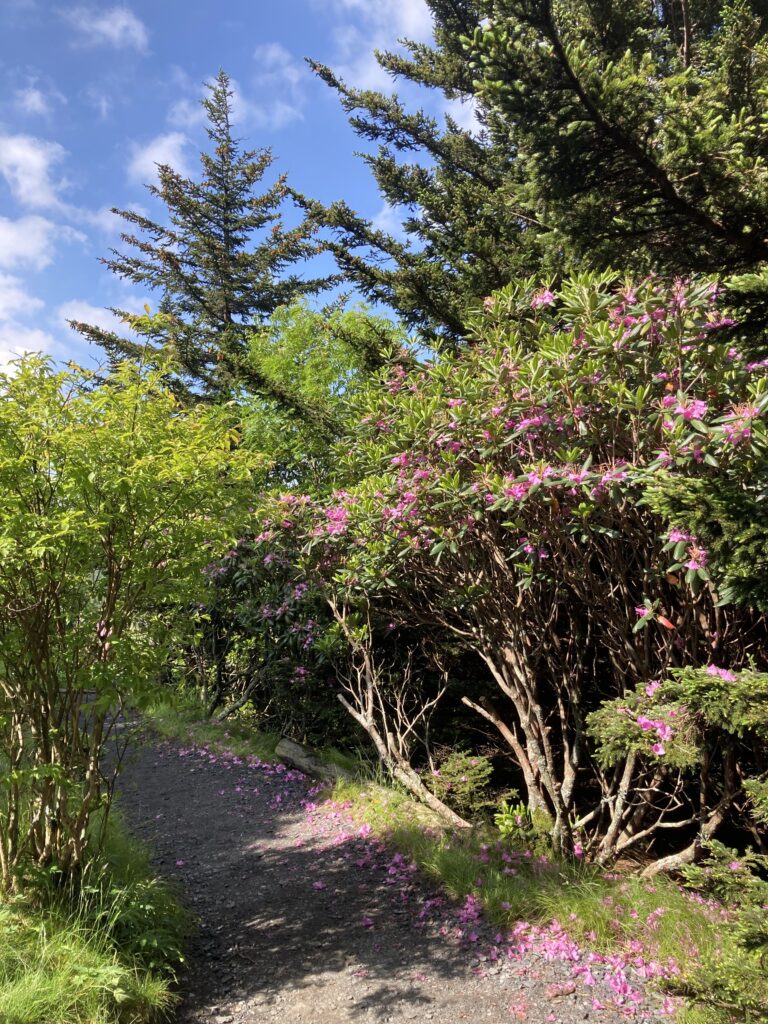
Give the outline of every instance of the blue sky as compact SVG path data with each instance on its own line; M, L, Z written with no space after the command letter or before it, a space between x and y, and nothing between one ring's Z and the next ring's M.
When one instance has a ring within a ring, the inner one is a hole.
M352 154L362 146L348 125L335 94L307 70L303 57L310 56L331 65L351 83L368 87L391 87L373 58L373 48L393 48L401 37L430 39L430 19L424 0L132 0L128 3L80 3L75 0L1 0L0 13L0 364L14 352L37 349L90 364L101 357L66 326L67 317L110 325L109 305L137 312L158 299L114 278L97 260L118 244L119 220L109 213L110 206L143 208L154 217L162 215L142 186L152 178L157 160L193 174L204 137L199 103L204 83L222 66L234 81L236 132L250 148L271 147L276 159L274 170L286 171L294 187L324 201L345 197L358 211L385 224L393 215L385 208L365 167ZM437 97L412 95L440 114ZM451 111L466 121L466 111Z

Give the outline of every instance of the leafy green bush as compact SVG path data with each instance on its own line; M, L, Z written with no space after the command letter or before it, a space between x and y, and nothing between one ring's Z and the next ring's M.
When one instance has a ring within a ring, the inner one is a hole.
M90 860L77 883L55 871L38 872L24 897L0 905L0 1020L5 1024L147 1024L164 1017L175 1001L170 986L183 957L183 943L190 929L190 920L172 889L152 873L147 852L127 831L117 815L109 824L102 856Z
M164 373L125 364L100 384L92 373L73 366L59 373L41 356L26 356L0 377L0 636L0 890L22 889L25 871L55 867L76 875L88 859L89 821L109 799L110 789L104 785L102 754L126 701L140 707L151 698L172 642L190 633L187 605L201 594L203 566L229 546L246 512L252 473L263 461L240 448L231 411L210 409L182 412L164 386Z
M438 762L438 767L432 770L428 777L429 786L438 798L454 808L463 816L477 816L495 804L495 800L490 792L490 784L493 773L493 767L489 758L459 750L452 752Z

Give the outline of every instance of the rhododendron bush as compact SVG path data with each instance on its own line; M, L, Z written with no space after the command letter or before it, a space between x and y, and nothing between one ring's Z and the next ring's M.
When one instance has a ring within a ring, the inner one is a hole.
M706 755L693 741L687 762L670 753L680 742L674 723L654 707L674 668L716 666L726 675L704 677L705 683L729 686L765 637L761 619L750 611L722 606L717 589L718 565L703 539L684 518L673 520L663 514L679 487L741 485L745 497L765 482L766 363L739 351L730 320L718 311L718 289L707 282L664 285L652 279L632 285L607 274L574 278L556 292L524 280L487 299L473 320L471 343L464 352L421 366L394 364L386 380L368 390L360 406L359 427L345 445L342 470L348 483L327 502L289 494L271 511L265 540L279 546L281 534L308 538L308 564L335 594L352 605L372 606L385 622L445 635L484 664L489 686L467 688L462 701L498 731L519 769L531 813L548 816L556 846L597 851L603 859L680 831L680 843L708 822L720 822L743 795L725 745L712 752L695 793L689 784ZM607 724L609 714L637 733L638 742L618 751ZM759 673L738 676L745 690L763 685ZM627 696L640 692L650 703L634 712ZM722 786L739 788L722 814ZM721 724L743 735L748 748L752 727Z

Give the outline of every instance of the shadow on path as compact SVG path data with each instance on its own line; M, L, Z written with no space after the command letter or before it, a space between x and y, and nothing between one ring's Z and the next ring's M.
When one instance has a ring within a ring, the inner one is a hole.
M178 1024L262 1024L274 1020L323 1024L420 1020L446 1024L470 1020L570 1024L590 1018L612 1024L627 1017L609 1009L594 1014L591 994L583 989L553 996L552 988L569 989L570 967L533 958L494 960L493 944L480 928L475 944L458 938L457 913L401 856L392 853L341 814L313 810L314 789L299 773L185 750L170 744L140 747L127 761L120 787L120 800L135 831L152 845L159 870L181 884L188 904L201 922L192 944Z

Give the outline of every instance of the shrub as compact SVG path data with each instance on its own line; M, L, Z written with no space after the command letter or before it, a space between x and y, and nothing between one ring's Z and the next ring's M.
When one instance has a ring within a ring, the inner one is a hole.
M174 636L189 630L189 617L180 611L201 588L201 568L229 544L248 497L250 473L260 460L236 448L235 426L227 412L213 410L182 412L163 386L163 374L125 365L100 384L90 373L75 367L56 373L44 358L30 355L0 377L0 890L15 888L28 865L76 873L83 868L93 836L88 823L110 795L104 779L102 754L126 701L140 707L150 697Z
M444 636L481 659L498 694L495 702L484 690L464 692L463 702L500 732L520 770L530 812L549 817L555 846L567 850L579 835L605 858L646 843L670 822L657 812L675 798L675 782L650 748L643 756L628 755L605 770L593 757L585 721L601 704L665 677L671 666L716 664L727 670L744 666L749 649L760 649L764 627L750 612L721 607L716 585L719 566L686 521L668 520L652 505L653 494L689 481L742 480L765 471L766 364L742 355L729 333L733 322L716 307L718 288L707 282L663 284L652 279L634 285L608 274L573 277L556 292L522 280L487 300L473 321L473 342L464 352L415 369L395 363L388 376L361 399L359 427L343 447L348 486L326 503L291 494L273 507L264 536L278 551L285 537L308 537L308 566L317 585L347 602L374 608L381 620ZM654 800L628 800L628 793L654 792ZM684 829L683 809L673 823Z

